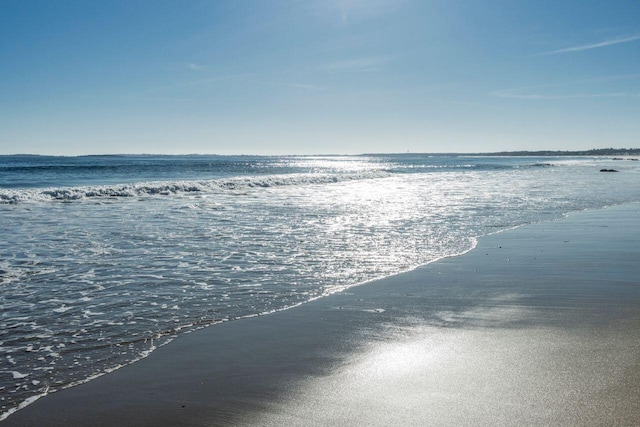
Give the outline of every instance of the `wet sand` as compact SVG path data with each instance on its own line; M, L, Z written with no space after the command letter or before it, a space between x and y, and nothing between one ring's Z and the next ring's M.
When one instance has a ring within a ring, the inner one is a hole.
M570 215L568 219L523 227L483 238L476 249L464 255L439 261L411 272L363 285L283 312L222 324L184 336L151 354L148 358L77 387L53 393L9 417L2 426L71 426L358 425L492 425L640 425L640 203Z

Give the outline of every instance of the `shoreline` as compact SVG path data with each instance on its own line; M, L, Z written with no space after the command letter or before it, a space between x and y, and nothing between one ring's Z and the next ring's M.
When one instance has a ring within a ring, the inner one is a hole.
M455 257L447 257L405 273L367 283L278 312L219 324L182 336L139 361L84 384L52 393L9 416L2 425L251 425L359 423L386 425L393 420L405 424L549 424L561 425L569 421L595 425L612 417L607 408L617 408L613 425L630 425L640 422L640 379L638 373L640 346L640 291L633 280L639 276L640 234L635 222L640 210L640 202L574 213L555 221L526 225L481 237L473 249ZM579 404L560 409L553 398L573 396ZM628 393L611 400L624 377ZM612 391L594 401L593 387ZM598 360L610 358L615 369L604 370ZM543 372L563 373L565 384ZM529 409L534 402L545 409L535 414ZM510 403L491 402L487 392ZM591 372L589 378L580 378L580 372ZM527 366L535 360L540 370ZM502 362L492 366L493 355ZM425 410L424 402L437 402ZM574 360L562 356L569 350ZM599 410L587 409L586 401ZM492 367L477 366L479 360ZM519 390L524 383L531 391ZM617 351L609 355L606 346Z

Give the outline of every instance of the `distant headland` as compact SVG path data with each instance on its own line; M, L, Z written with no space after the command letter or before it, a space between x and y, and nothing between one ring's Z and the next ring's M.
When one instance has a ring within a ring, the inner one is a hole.
M604 148L600 149L594 149L582 151L572 151L560 150L554 151L550 150L536 151L507 151L486 153L482 153L483 155L496 156L636 156L640 155L640 148Z

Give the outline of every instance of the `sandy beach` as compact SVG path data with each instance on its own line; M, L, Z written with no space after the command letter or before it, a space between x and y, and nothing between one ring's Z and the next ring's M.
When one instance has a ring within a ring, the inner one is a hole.
M483 425L585 425L632 426L640 423L640 204L632 204L576 213L563 220L531 225L482 238L476 249L464 255L442 260L407 273L367 284L278 313L220 324L182 337L152 353L148 358L82 385L51 394L7 418L3 426L73 426L356 425L474 426Z

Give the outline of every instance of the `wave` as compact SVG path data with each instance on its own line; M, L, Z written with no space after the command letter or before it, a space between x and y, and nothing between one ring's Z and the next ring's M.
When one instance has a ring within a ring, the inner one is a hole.
M302 185L336 183L340 182L388 177L390 173L382 171L372 171L363 173L349 174L296 174L243 177L238 177L223 179L188 181L174 181L168 182L160 181L112 185L68 187L10 190L0 190L0 204L14 204L26 202L74 201L93 198L121 198L155 196L164 196L191 193L208 193L224 191L238 191L261 188Z
M390 173L423 173L436 172L459 171L505 171L522 169L555 167L556 165L552 163L545 163L537 162L533 163L515 164L485 163L468 163L461 162L457 163L425 164L413 163L415 164L395 164L390 168L385 170Z

